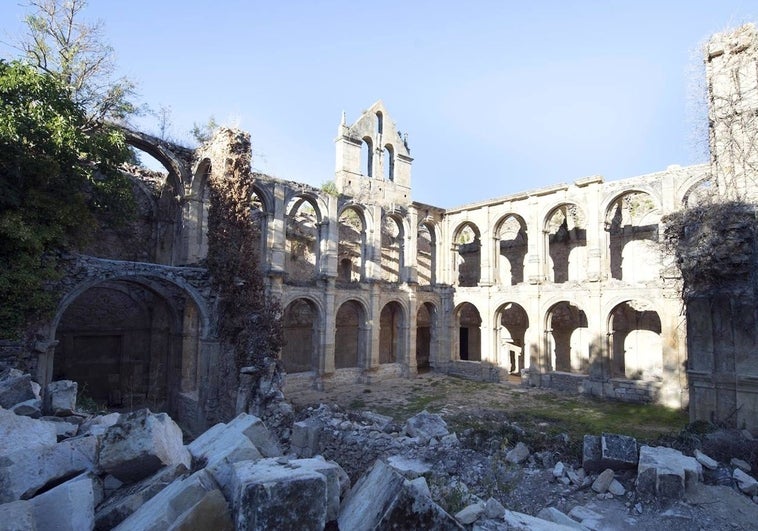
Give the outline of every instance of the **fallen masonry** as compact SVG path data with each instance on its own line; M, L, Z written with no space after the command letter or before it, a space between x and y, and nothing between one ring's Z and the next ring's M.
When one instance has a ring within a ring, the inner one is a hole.
M169 416L144 409L128 413L91 416L78 412L70 392L72 386L67 382L47 388L66 395L46 403L45 412L57 411L60 416L34 418L17 414L16 403L0 409L0 530L173 529L193 530L272 529L549 529L656 529L663 523L676 530L695 524L689 513L716 500L725 501L750 522L758 518L758 481L752 476L750 464L736 455L709 456L707 443L690 456L672 448L641 445L633 438L615 434L588 435L583 442L582 462L557 461L550 451L537 451L521 440L472 445L472 433L452 433L442 415L423 411L402 424L374 412L348 413L324 405L304 411L287 438L279 441L260 419L244 412L229 422L216 424L186 445L179 428ZM22 374L4 379L12 389L3 395L26 401L39 393ZM509 494L527 483L550 495L551 499L533 498L521 503ZM705 514L696 524L718 529L724 523ZM72 434L58 428L62 422L76 427ZM737 432L751 448L756 442ZM528 435L514 426L514 434Z

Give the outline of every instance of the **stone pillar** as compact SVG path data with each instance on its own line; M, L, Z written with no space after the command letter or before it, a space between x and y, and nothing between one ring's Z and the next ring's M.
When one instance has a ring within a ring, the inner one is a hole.
M528 248L528 253L525 268L524 275L529 284L542 284L545 274L545 266L547 250L546 247L546 237L540 217L539 201L535 198L529 200L529 206L530 218L524 220L527 224Z
M417 321L418 303L415 290L411 290L408 294L408 310L409 314L406 322L408 323L403 332L403 336L405 343L405 354L404 365L406 376L410 377L415 376L418 372L416 343L417 331Z
M417 258L417 253L418 217L418 213L415 207L411 206L407 218L409 226L409 234L406 235L406 243L404 255L404 266L401 270L401 276L400 280L409 283L418 283Z
M319 351L319 363L318 376L329 374L335 372L335 347L336 325L336 316L337 312L336 303L336 291L334 278L329 278L326 283L326 288L324 298L324 308L325 314L322 320L323 326L321 327Z

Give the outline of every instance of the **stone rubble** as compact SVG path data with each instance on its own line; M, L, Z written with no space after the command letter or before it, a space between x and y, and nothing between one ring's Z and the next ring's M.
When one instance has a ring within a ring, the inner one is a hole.
M62 416L35 419L0 408L0 531L15 529L249 529L272 528L323 529L383 529L407 527L437 529L606 529L618 526L603 504L615 503L624 508L623 525L631 526L656 503L682 503L703 484L703 468L714 474L726 469L735 494L751 504L758 499L758 481L743 469L749 463L717 461L698 449L693 458L669 447L639 446L633 438L614 434L584 437L582 467L558 460L550 450L532 453L523 441L512 440L487 454L469 448L471 434L452 434L441 416L422 411L401 427L389 417L370 412L345 414L325 406L309 409L282 446L258 417L244 413L227 423L217 424L185 446L180 429L168 415L143 411L87 417L77 412L75 405L60 399L53 410ZM550 485L561 496L552 503L533 507L534 515L518 511L487 493L486 485L505 487L528 479ZM675 504L660 517L685 522L691 517ZM564 496L585 492L582 503L567 504ZM27 380L15 374L5 378L13 387ZM69 384L47 388L70 390Z

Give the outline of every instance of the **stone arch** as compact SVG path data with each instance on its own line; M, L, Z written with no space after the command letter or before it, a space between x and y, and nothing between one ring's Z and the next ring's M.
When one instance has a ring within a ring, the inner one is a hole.
M520 373L521 369L525 367L525 341L526 333L529 327L529 318L525 309L519 304L515 302L506 302L500 306L496 312L497 349L499 365L505 367L512 373Z
M585 279L587 259L586 254L586 215L576 203L563 203L553 208L545 218L544 229L546 240L545 244L548 251L546 263L547 268L546 276L549 281L556 283L561 283L569 281L580 281Z
M404 332L406 325L406 313L402 304L397 301L390 301L381 309L379 323L380 323L379 344L379 364L385 364L402 362L406 362L406 353L404 350Z
M363 303L355 299L348 299L340 305L336 315L335 342L335 369L365 367L367 359L367 348L369 344L369 327L367 321L367 311Z
M388 142L384 147L382 154L383 176L385 180L390 181L394 181L394 169L395 161L394 146Z
M364 211L360 206L350 204L342 208L339 217L338 264L338 280L342 282L357 282L366 278L366 266L365 262L367 241L367 225Z
M481 361L482 352L481 349L481 327L482 321L480 313L477 307L473 304L469 302L464 302L456 307L455 312L456 347L459 360Z
M374 155L373 140L368 135L362 138L361 146L360 165L361 170L366 172L363 174L368 177L373 177L373 159Z
M653 380L661 380L663 375L663 354L661 321L658 313L652 305L646 301L629 299L616 305L608 314L609 347L611 371L611 376L618 378Z
M546 314L546 352L549 357L548 364L549 369L562 372L569 372L587 374L590 368L590 330L585 312L579 307L567 301L562 301L552 305Z
M604 225L607 236L608 259L611 278L630 282L654 280L660 276L660 254L657 245L661 211L650 194L644 191L628 190L615 196L609 203L605 212L605 221Z
M455 284L462 287L476 287L481 279L481 233L477 225L469 221L465 221L458 226L453 233L453 258L452 271L454 272Z
M317 304L309 298L305 297L293 299L284 309L282 321L285 343L282 349L281 357L285 370L289 373L315 371L318 365L320 338L320 334L323 320Z
M309 195L295 195L288 201L286 209L286 234L285 257L285 268L288 283L312 282L318 274L321 253L322 227L322 214L316 201Z
M432 302L424 302L418 306L416 322L416 358L417 368L419 372L426 372L432 365L432 361L437 359L438 327L438 313L437 308Z
M403 270L405 247L405 236L407 233L403 218L394 213L388 213L383 216L381 234L381 266L382 274L381 278L386 281L396 283L404 280L403 274Z
M417 255L416 259L417 279L419 285L426 286L436 284L437 252L437 246L438 238L436 225L430 221L423 221L418 225L417 236Z
M47 360L41 360L45 383L51 379L72 379L79 382L80 390L99 402L125 408L149 407L156 411L166 411L179 420L193 426L197 418L187 418L184 406L188 400L197 404L199 387L199 367L210 326L207 307L200 297L189 288L159 275L145 273L113 275L108 278L91 278L71 289L61 302L50 328L57 341L55 352Z
M212 169L210 160L206 158L199 162L191 182L191 193L185 203L184 229L185 251L185 263L196 263L207 256L208 246L208 215L210 203L210 192L209 181Z
M690 208L701 205L709 200L718 193L716 180L712 176L699 177L696 179L691 179L686 182L683 187L684 191L681 195L681 201L680 203L683 208Z
M259 266L263 272L270 266L270 258L267 245L269 238L269 218L272 217L272 211L270 207L270 199L265 190L257 186L253 185L250 206L250 217L254 233L257 234L260 243L258 252L259 260Z
M525 261L528 251L527 225L523 218L516 214L508 213L497 222L495 232L496 236L494 240L496 245L495 254L497 262L497 280L502 285L516 285L524 282Z

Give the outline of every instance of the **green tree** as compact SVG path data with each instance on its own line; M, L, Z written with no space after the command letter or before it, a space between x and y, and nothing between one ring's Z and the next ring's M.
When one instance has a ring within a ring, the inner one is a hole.
M135 91L135 85L126 78L114 78L116 68L114 51L103 39L101 22L89 23L81 20L81 13L87 4L87 0L30 0L28 5L33 11L26 18L27 33L16 46L27 61L40 71L59 77L62 84L69 93L69 97L86 111L87 127L106 120L121 120L136 112L136 108L132 101Z
M85 241L99 221L118 221L128 217L131 203L131 188L127 179L117 171L118 165L129 158L129 153L122 133L114 127L101 124L93 130L83 103L72 100L70 92L59 76L41 73L31 66L18 62L0 61L0 301L0 337L15 337L31 319L42 316L52 308L53 301L47 286L55 277L57 251L74 249Z

